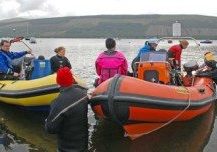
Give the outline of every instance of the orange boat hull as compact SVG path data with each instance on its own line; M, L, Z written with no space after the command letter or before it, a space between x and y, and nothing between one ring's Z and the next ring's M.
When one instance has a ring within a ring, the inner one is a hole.
M98 117L111 120L122 126L130 138L133 139L137 138L145 134L147 134L159 129L172 122L177 121L186 121L191 119L204 113L209 110L213 101L215 100L214 87L212 80L207 78L195 78L194 86L188 87L184 87L168 85L153 83L149 82L126 76L117 76L113 78L108 80L97 87L93 93L91 100L91 105L93 110Z

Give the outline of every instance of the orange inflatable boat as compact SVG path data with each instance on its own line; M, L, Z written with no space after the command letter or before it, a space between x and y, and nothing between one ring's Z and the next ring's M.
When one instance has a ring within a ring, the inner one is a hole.
M186 65L185 69L188 73L187 77L190 78L191 83L187 83L184 81L185 77L180 77L180 82L174 83L175 79L179 79L173 77L172 69L166 59L164 58L165 54L159 52L159 54L149 54L149 58L157 57L157 60L151 59L153 60L148 59L147 61L137 63L137 72L134 77L122 76L118 75L104 82L95 89L90 100L92 108L95 113L98 117L111 120L122 126L129 137L133 139L152 132L161 128L175 121L187 121L208 111L212 103L215 99L215 86L212 80L208 78L194 77L190 72L198 68L195 64Z

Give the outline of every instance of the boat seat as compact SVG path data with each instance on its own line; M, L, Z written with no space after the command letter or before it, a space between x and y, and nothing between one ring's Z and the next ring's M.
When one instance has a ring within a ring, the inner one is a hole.
M47 76L51 74L51 69L50 60L45 60L35 59L33 62L33 66L34 68L31 75L31 79L35 79L40 78Z

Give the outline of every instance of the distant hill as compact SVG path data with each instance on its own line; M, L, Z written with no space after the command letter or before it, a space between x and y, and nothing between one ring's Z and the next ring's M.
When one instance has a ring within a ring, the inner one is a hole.
M39 19L28 19L8 20L4 20L0 21L0 33L1 37L8 37L18 35L26 36L27 26L28 25L30 36L39 37L44 37L48 38L52 37L63 38L103 38L107 37L130 38L143 38L153 36L161 37L164 36L172 36L172 23L177 20L182 23L182 36L190 36L201 39L217 39L217 17L204 16L196 15L100 15L98 16L90 16L68 17L49 18Z

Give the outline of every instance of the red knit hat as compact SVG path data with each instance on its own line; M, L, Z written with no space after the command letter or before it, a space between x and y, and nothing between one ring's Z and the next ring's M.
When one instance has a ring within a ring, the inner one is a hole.
M57 75L56 80L57 84L58 84L62 87L68 87L75 83L75 79L73 77L71 70L67 67L62 67L64 68L60 68L57 72Z

